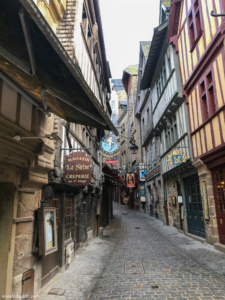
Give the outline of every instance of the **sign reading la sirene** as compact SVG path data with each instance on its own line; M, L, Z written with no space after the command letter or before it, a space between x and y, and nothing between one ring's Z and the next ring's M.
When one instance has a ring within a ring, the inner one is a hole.
M87 156L84 152L76 152L70 156L66 156L66 159L64 173L64 180L66 184L73 186L84 186L91 182L92 162L92 156L90 155Z

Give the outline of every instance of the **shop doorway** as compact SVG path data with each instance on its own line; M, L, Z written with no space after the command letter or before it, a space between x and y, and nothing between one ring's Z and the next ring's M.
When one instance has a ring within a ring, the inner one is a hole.
M185 191L186 197L187 217L188 229L189 233L205 238L205 229L204 225L203 208L202 199L200 190L200 186L198 174L185 180Z
M221 169L223 170L214 171L213 173L214 189L215 200L217 215L218 224L219 238L221 244L225 244L225 183L224 185L225 177L225 169Z
M11 236L13 221L13 214L14 192L14 183L0 183L0 256L1 260L0 269L0 296L11 294L11 288L10 283L12 279L12 275L13 269L8 266L12 265L8 263L11 258L13 262L13 255L11 253Z

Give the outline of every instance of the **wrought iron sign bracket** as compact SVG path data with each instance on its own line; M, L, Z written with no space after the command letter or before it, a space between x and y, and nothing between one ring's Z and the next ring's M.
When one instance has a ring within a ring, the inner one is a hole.
M225 16L225 14L215 14L214 11L215 10L211 11L211 16L216 17L221 17Z

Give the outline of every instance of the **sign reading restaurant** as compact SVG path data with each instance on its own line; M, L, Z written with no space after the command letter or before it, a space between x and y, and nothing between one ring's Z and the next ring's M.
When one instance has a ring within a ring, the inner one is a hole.
M73 186L84 186L91 182L92 162L92 157L91 155L87 155L83 152L75 152L70 156L66 156L66 159L64 173L64 180L66 184Z

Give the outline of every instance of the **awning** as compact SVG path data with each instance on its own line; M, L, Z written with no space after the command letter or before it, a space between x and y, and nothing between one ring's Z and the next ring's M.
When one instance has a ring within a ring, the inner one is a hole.
M58 39L37 7L33 0L1 0L0 5L0 71L15 83L34 99L41 107L43 104L45 111L49 108L53 113L70 122L76 123L112 131L118 136L118 133L103 107L89 87L79 69L72 60Z
M114 181L112 182L118 183L124 185L125 185L122 179L123 178L121 178L116 174L112 172L104 170L103 171L103 172L108 179Z

